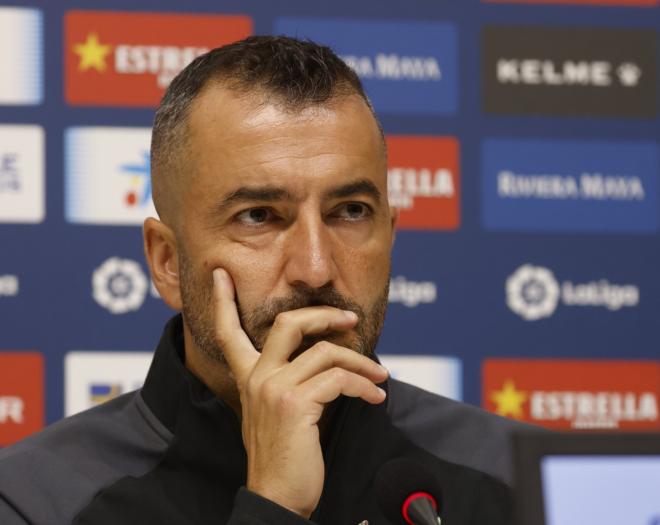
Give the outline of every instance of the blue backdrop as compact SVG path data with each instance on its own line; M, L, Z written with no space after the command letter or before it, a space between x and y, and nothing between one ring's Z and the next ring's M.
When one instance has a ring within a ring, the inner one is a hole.
M438 355L460 358L464 401L481 404L481 363L490 357L658 359L660 338L660 240L658 236L658 45L659 7L508 4L466 0L357 2L344 0L329 2L246 0L112 0L3 2L1 6L33 7L43 14L43 97L30 104L0 101L0 125L40 125L45 136L45 213L41 222L0 220L0 276L5 276L5 292L0 292L0 351L39 351L45 358L46 422L58 420L64 413L64 356L71 351L152 351L170 312L139 279L117 279L107 292L118 297L129 288L143 294L138 308L115 314L93 295L93 275L110 257L138 261L145 274L140 226L71 222L66 212L72 161L66 159L68 127L150 127L154 108L116 104L70 104L65 100L66 74L65 13L74 10L240 15L252 17L253 33L288 33L329 43L361 73L388 135L455 137L460 145L459 223L456 229L410 227L399 230L393 257L393 277L404 277L409 284L391 303L380 347L380 353ZM422 302L401 303L401 296L415 291L414 283L433 283L436 293L421 293ZM132 164L135 177L147 168L137 152L123 164ZM535 55L525 54L515 33L524 29ZM557 38L542 32L545 49L535 39L535 28L558 29ZM515 273L524 265L550 272ZM616 44L595 49L590 43L604 40ZM103 27L88 27L103 42ZM625 37L632 32L652 36L636 40ZM0 156L12 148L0 142ZM11 275L20 285L12 294ZM512 112L511 97L522 102ZM146 191L142 181L135 179L139 192Z

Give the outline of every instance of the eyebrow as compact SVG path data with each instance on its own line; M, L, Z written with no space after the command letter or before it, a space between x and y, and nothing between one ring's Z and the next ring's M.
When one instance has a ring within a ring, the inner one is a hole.
M241 187L228 194L224 198L219 204L218 208L221 209L236 204L248 202L275 202L287 200L295 200L295 198L290 192L283 188L274 186L265 186L261 187ZM363 179L334 188L328 191L324 196L326 198L344 198L359 194L365 194L370 196L379 202L381 198L381 193L373 182Z
M365 194L371 196L375 201L380 201L381 197L381 193L373 182L366 179L362 179L357 181L340 186L327 192L325 196L329 198L344 198L359 194Z
M273 202L285 200L292 200L293 196L286 190L282 188L269 186L262 187L241 187L230 193L223 199L219 205L220 209L237 203L258 201Z

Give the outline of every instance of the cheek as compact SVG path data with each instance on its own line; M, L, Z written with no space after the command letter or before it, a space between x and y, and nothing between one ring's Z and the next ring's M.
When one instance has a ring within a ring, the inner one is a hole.
M346 251L342 259L342 276L348 286L355 297L363 298L370 302L374 295L379 295L389 278L390 268L390 249L384 249L382 245L375 243L371 246L364 246L359 250Z
M278 270L277 260L264 253L258 253L239 245L235 245L230 248L220 250L215 254L209 254L205 262L206 271L212 272L214 268L220 267L226 270L232 278L236 292L236 296L243 310L248 311L260 304L268 297L276 281Z

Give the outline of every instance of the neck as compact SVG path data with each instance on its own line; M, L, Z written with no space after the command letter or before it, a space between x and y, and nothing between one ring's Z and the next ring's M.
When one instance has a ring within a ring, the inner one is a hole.
M184 321L183 326L185 357L185 366L217 396L225 402L237 415L240 420L241 414L241 410L240 397L233 374L225 361L212 358L198 348L185 322Z

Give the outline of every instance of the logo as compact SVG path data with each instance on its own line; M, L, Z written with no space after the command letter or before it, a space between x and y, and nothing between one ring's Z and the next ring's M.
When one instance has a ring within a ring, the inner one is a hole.
M641 430L660 430L658 403L660 392L660 364L654 362L628 361L532 360L489 359L485 362L483 372L483 407L500 415L560 430L573 429L610 429L636 431Z
M43 102L43 16L41 11L36 9L9 7L0 7L0 35L2 35L2 45L0 45L0 105L36 105Z
M388 192L390 204L400 209L399 225L399 229L456 230L460 223L460 200L459 143L454 137L387 136L388 154Z
M93 383L89 385L89 397L91 404L96 405L106 402L118 396L122 393L122 386L119 384L97 383Z
M106 309L113 314L123 314L138 310L142 305L146 297L149 287L149 282L139 263L131 259L122 259L118 257L113 257L108 259L94 271L92 278L92 295L97 304Z
M66 217L69 222L78 223L113 225L141 225L147 216L156 216L156 211L153 205L150 174L150 147L151 133L148 128L137 128L81 127L67 129L65 133L66 157L65 161L66 199Z
M14 396L2 396L0 399L0 424L11 422L18 424L24 424L24 417L25 405L22 398Z
M0 125L0 223L38 223L43 221L45 214L44 132L42 127L29 125Z
M117 352L71 351L66 354L64 363L65 373L65 416L71 415L108 401L122 394L141 388L146 376L153 356L152 352Z
M458 109L458 44L456 27L451 24L436 22L396 22L346 19L342 20L285 17L276 21L275 32L310 39L329 46L358 74L371 101L378 113L409 114L455 114Z
M434 81L438 82L443 78L438 61L435 57L420 57L378 53L375 57L347 55L340 57L363 79L378 79L424 81Z
M576 283L566 280L562 282L561 286L551 270L547 268L525 264L516 270L506 281L505 289L507 307L527 321L533 321L552 316L560 302L565 306L604 307L611 311L617 311L625 307L637 307L640 299L640 292L638 287L634 285L617 285L603 279L586 283Z
M437 288L435 283L428 281L417 282L408 280L402 276L397 276L390 280L389 295L388 299L389 303L399 303L409 308L413 308L421 304L431 304L436 302L437 296Z
M0 447L8 446L41 429L44 424L44 390L43 359L41 354L32 352L0 352Z
M409 383L428 391L456 400L462 400L462 360L452 357L447 357L412 355L386 355L379 355L380 362L388 369L391 378Z
M19 281L18 276L14 275L0 275L0 297L13 297L18 295L19 291Z
M511 59L499 59L497 63L497 79L500 84L547 85L553 85L560 86L564 85L595 86L603 87L612 85L617 79L622 87L636 87L639 83L642 71L636 63L623 62L613 72L611 63L603 61L583 61L579 62L569 61L558 63L548 60L527 59L523 60Z
M558 304L560 293L559 286L552 272L546 268L525 265L516 270L506 281L506 296L507 304L512 311L529 321L551 316L554 312Z
M482 50L483 105L486 112L501 114L579 115L626 117L654 117L657 113L657 35L654 30L642 29L629 30L615 29L526 27L488 27L483 31Z
M519 231L598 232L654 233L658 231L658 160L660 151L656 143L648 142L620 142L505 140L487 140L483 146L483 163L482 186L485 227L490 230Z
M482 0L482 2L489 3L504 3L553 4L573 4L592 5L615 6L615 5L633 7L648 7L658 5L658 0Z
M170 81L195 58L213 48L247 37L252 31L252 21L250 17L240 16L88 11L69 11L65 18L65 94L67 102L73 105L154 106L158 103Z
M21 182L20 173L17 164L17 154L13 152L6 152L0 158L0 192L7 193L12 192L16 193L20 191L21 187Z

